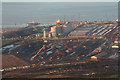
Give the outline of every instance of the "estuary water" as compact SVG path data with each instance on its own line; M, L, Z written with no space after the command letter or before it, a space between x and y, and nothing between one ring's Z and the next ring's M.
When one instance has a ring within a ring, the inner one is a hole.
M6 2L2 3L2 24L5 25L15 25L15 24L19 25L24 24L28 22L34 21L39 22L43 24L54 23L56 19L61 19L63 21L85 21L83 20L92 21L97 21L102 20L104 21L109 20L109 21L118 19L118 3L116 2L7 2L5 3Z

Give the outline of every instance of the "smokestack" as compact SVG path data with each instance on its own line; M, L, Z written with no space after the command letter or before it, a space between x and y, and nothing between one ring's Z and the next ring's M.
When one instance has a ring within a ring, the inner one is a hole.
M44 30L43 34L43 38L46 38L46 31Z

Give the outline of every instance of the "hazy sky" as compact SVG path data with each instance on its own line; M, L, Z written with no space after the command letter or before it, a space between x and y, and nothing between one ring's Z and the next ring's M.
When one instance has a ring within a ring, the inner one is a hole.
M0 0L3 2L116 2L120 1L120 0Z

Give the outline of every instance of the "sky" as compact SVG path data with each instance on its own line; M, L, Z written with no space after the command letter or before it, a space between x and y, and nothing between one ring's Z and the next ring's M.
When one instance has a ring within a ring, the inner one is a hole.
M0 1L5 2L119 2L120 0L0 0Z

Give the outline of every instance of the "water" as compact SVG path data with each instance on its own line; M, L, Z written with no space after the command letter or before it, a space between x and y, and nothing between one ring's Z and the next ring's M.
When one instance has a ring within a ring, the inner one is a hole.
M12 2L10 3L3 3L2 6L2 24L4 25L8 25L23 24L32 21L36 21L44 24L50 23L54 23L56 19L61 19L63 21L71 21L75 20L79 21L86 20L92 21L101 20L105 20L103 21L109 20L109 21L118 19L118 11L117 11L118 6L117 4L119 3L111 2L76 2L78 3L74 2L75 3L71 2L39 2L21 2Z
M3 51L7 49L9 49L8 55L9 53L10 55L11 50L20 46L21 45L7 45L7 46L0 48L0 51L4 50Z
M7 46L0 48L0 50L4 49L2 50L6 49L19 47L21 45L7 45Z

